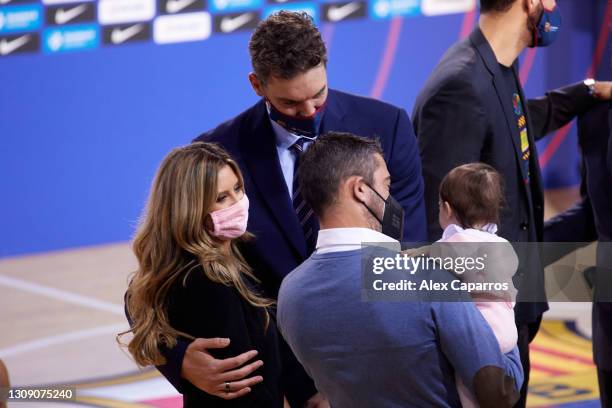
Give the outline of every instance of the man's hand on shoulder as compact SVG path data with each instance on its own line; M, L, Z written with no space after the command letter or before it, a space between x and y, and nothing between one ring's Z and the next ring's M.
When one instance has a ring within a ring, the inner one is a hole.
M230 344L230 339L214 338L210 339L198 338L191 343L186 350L182 365L181 376L200 389L209 394L225 399L234 399L245 395L251 391L251 387L263 381L263 377L257 376L247 378L250 374L263 365L263 361L259 360L246 364L258 354L257 350L252 350L231 358L220 360L213 357L207 350L225 348Z

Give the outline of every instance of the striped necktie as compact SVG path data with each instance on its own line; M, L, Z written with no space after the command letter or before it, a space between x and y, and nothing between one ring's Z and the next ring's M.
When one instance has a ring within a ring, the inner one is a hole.
M307 255L314 251L319 228L318 220L312 209L305 201L302 196L298 180L297 174L300 158L304 151L304 144L313 140L301 137L289 148L295 157L294 173L293 180L293 198L292 200L293 206L303 231L307 248Z

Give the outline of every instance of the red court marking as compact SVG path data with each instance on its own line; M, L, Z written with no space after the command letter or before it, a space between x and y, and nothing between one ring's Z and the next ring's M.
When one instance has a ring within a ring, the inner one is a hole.
M569 133L572 127L572 122L559 130L553 135L551 140L546 147L544 151L540 156L539 160L540 168L543 169L554 155Z
M471 32L473 30L476 18L476 8L473 9L473 10L465 13L462 25L460 32L460 39L465 39Z
M172 397L168 397L164 398L139 401L141 403L150 405L154 407L161 408L183 408L183 401L182 396L174 396Z
M580 364L584 364L591 367L594 366L593 360L588 358L583 357L574 355L564 352L538 345L532 344L530 346L530 350L535 351L541 352L546 354L580 363Z
M612 0L608 0L604 16L604 21L601 27L599 37L593 59L591 66L587 72L586 78L589 78L594 76L603 56L610 31L610 25L612 21Z
M526 53L523 63L521 66L519 75L520 81L524 87L528 79L533 66L534 61L537 53L537 48L529 48Z
M604 16L604 20L601 27L596 49L590 68L588 69L586 77L592 77L597 69L601 61L609 35L610 29L610 25L612 22L612 0L608 0ZM543 169L554 155L568 134L571 128L571 124L559 129L551 141L546 147L540 158L540 167Z
M531 362L530 366L532 370L543 372L550 375L555 376L559 376L569 374L569 372L556 369L545 366L532 362Z
M381 98L390 74L398 44L403 22L403 18L399 16L392 19L383 56L376 78L375 82L369 96L375 98Z

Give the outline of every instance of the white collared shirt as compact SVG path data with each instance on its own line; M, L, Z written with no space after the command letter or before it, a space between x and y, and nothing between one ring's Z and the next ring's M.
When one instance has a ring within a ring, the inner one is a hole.
M267 107L268 111L268 119L270 120L274 133L275 133L276 145L279 161L284 180L288 189L289 195L293 200L293 184L295 161L295 155L289 148L302 137L294 134L288 131L277 123L269 118L270 107ZM304 151L308 148L312 142L308 142L304 144Z
M479 229L469 228L465 229L457 224L451 224L446 227L440 240L438 240L442 242L447 241L456 234L464 234L464 236L470 236L477 241L488 242L492 239L497 240L495 239L498 228L496 224L490 223L485 225Z
M372 229L366 228L333 228L329 229L323 229L318 232L318 237L316 247L316 253L323 253L347 251L361 249L364 243L385 243L385 247L389 247L399 251L401 246L399 241Z

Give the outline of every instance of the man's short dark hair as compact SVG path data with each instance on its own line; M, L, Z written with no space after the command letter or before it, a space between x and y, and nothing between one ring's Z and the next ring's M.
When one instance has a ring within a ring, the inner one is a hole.
M510 9L513 4L514 4L516 0L480 0L480 13L495 12L504 12Z
M375 159L376 154L383 155L379 141L354 135L350 133L330 132L319 137L307 150L300 159L300 164L298 170L298 176L302 197L319 217L336 199L341 182L352 176L361 176L372 186L374 182L374 176L377 166Z
M304 12L297 12L281 11L273 14L258 24L250 40L249 49L253 69L259 80L265 83L271 75L286 79L292 79L297 75L305 72L321 64L326 65L327 61L327 51L320 33L310 16Z

